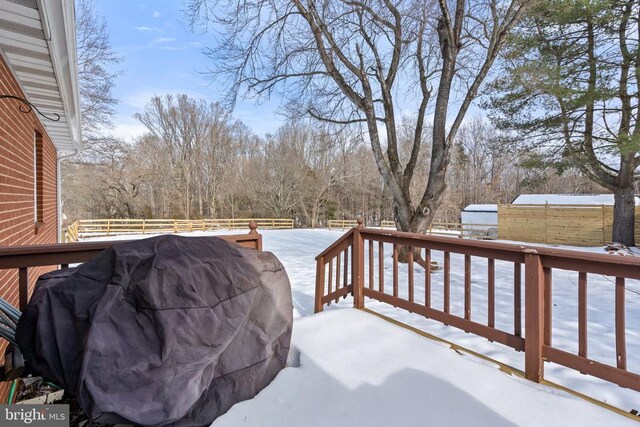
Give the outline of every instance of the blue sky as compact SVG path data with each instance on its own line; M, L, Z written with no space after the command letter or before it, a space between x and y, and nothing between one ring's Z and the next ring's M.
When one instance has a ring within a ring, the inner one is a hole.
M205 46L210 47L214 45L213 36L199 32L193 33L188 26L181 11L182 2L178 0L159 0L143 2L120 0L95 0L94 5L95 11L107 19L113 50L124 59L119 65L123 73L117 80L114 95L119 99L118 112L113 133L129 141L143 133L146 128L132 117L137 112L141 111L152 96L170 93L185 93L193 97L214 101L222 99L222 89L207 81L201 73L207 70L210 60L201 52ZM233 114L260 136L273 131L283 123L284 119L276 115L277 102L272 101L257 105L250 101L240 101Z

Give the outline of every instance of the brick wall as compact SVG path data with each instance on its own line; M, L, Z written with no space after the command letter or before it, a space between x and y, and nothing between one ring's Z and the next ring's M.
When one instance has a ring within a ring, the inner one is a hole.
M57 185L56 150L45 130L33 112L28 114L21 113L18 108L21 104L17 100L3 99L0 103L0 246L27 245L50 243L57 243L57 203L56 199ZM17 271L0 270L0 295L18 307L18 282ZM25 97L8 66L0 55L0 93ZM52 268L30 268L30 293L38 276ZM6 403L8 391L8 383L0 383L0 403ZM4 354L6 342L0 338L0 357ZM40 178L38 186L35 181L35 168Z

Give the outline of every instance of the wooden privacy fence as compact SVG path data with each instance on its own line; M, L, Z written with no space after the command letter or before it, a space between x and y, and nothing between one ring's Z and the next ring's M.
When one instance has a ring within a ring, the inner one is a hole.
M626 329L625 279L640 279L640 260L636 258L547 248L521 246L503 243L460 239L438 236L430 236L367 228L353 228L328 248L317 256L315 303L315 312L321 312L325 306L352 293L354 306L362 309L365 305L365 298L371 298L486 338L525 353L525 377L539 383L544 377L543 360L553 362L640 392L640 375L627 370ZM616 278L610 283L616 298L611 310L615 315L615 360L605 363L589 358L587 335L587 300L588 274L607 275ZM578 275L577 298L578 316L576 353L554 347L552 340L552 269L560 269L574 272ZM496 327L496 261L513 264L511 286L513 293L512 306L513 322L508 329ZM471 276L472 256L486 260L487 294L486 323L472 319L472 285ZM414 250L418 250L428 266L436 252L442 253L443 272L435 276L429 268L424 271L424 283L414 282ZM463 292L451 292L451 254L464 257ZM401 246L409 247L406 283L399 283L399 253ZM461 316L451 313L452 298L458 294L463 300L464 309ZM392 257L392 283L385 283L385 252ZM419 301L415 297L417 287L424 288L424 299ZM436 296L444 302L440 307L432 303L432 297ZM433 278L442 276L437 284ZM524 308L524 327L521 319Z
M580 246L599 246L612 241L613 206L601 205L498 205L498 239L537 243L558 244ZM636 215L635 236L636 240L640 240L640 207L636 207Z
M128 234L186 233L185 232L214 230L221 229L245 229L248 223L254 221L260 229L293 229L293 219L280 219L268 218L248 219L242 218L240 219L207 219L193 220L171 219L111 219L77 220L66 229L65 236L65 242L77 242L79 236L88 236L95 237Z
M487 230L488 227L497 228L496 224L469 224L440 222L433 222L424 234L433 235L452 235L461 237L482 238L489 238ZM346 229L358 226L360 220L355 219L351 220L328 220L328 228L333 228ZM380 222L380 229L391 228L395 229L396 226L394 221L384 220Z

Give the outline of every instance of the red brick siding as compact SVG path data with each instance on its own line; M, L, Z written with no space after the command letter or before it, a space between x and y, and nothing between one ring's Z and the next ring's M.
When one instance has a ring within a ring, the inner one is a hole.
M50 243L57 243L57 178L56 149L42 125L33 112L26 115L18 110L20 104L17 100L3 99L0 103L0 246L27 245ZM0 270L0 296L18 306L18 284L17 271ZM37 189L42 225L37 229L35 225L34 187L34 144L36 133L40 133L42 137L38 148L41 153L38 157L41 161L37 166L43 177ZM25 97L8 66L0 55L0 93ZM30 268L30 293L38 276L52 268ZM5 403L8 395L8 383L0 383L0 403ZM0 357L4 354L6 342L0 338Z

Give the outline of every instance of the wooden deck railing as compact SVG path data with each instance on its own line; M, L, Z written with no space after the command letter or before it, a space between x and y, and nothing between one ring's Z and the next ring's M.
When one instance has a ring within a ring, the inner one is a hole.
M59 244L0 247L0 270L11 269L18 269L19 304L20 310L24 310L27 304L29 296L29 268L43 266L60 266L60 268L68 268L69 264L80 263L91 260L102 251L125 241L103 241L99 242L82 242ZM226 235L215 236L225 240L233 242L241 246L262 250L262 237L256 230L257 224L252 222L249 226L250 230L248 234Z
M639 258L482 241L422 235L361 227L351 229L331 246L317 256L315 312L323 311L324 306L352 293L354 307L363 308L367 297L486 338L525 353L525 377L539 383L544 377L543 360L553 362L640 392L640 375L627 370L627 360L625 318L625 279L640 279L640 262ZM615 278L611 285L615 290L615 304L610 308L615 314L615 341L616 359L609 364L589 358L587 335L587 274L609 275ZM577 307L578 315L577 352L573 353L554 347L552 340L552 269L560 269L576 272L578 277ZM512 303L513 323L509 329L496 327L496 260L513 264ZM406 273L406 283L399 283L399 265L398 256L401 246L419 250L428 266L436 252L442 252L443 271L436 285L431 269L425 269L423 284L414 281L414 251L409 251ZM486 323L472 319L472 298L471 275L472 257L486 259L487 294ZM463 290L460 303L464 308L459 316L452 313L451 254L463 255ZM385 283L385 256L392 258L392 283ZM424 289L424 300L418 301L414 296L418 285ZM435 295L444 302L437 308L431 301ZM524 332L522 321L524 309Z
M66 229L64 242L77 242L80 236L86 236L95 237L128 234L180 233L224 229L244 229L249 222L255 221L260 229L293 229L293 219L283 219L267 218L249 219L242 218L238 219L207 219L193 220L171 219L109 219L77 220Z

